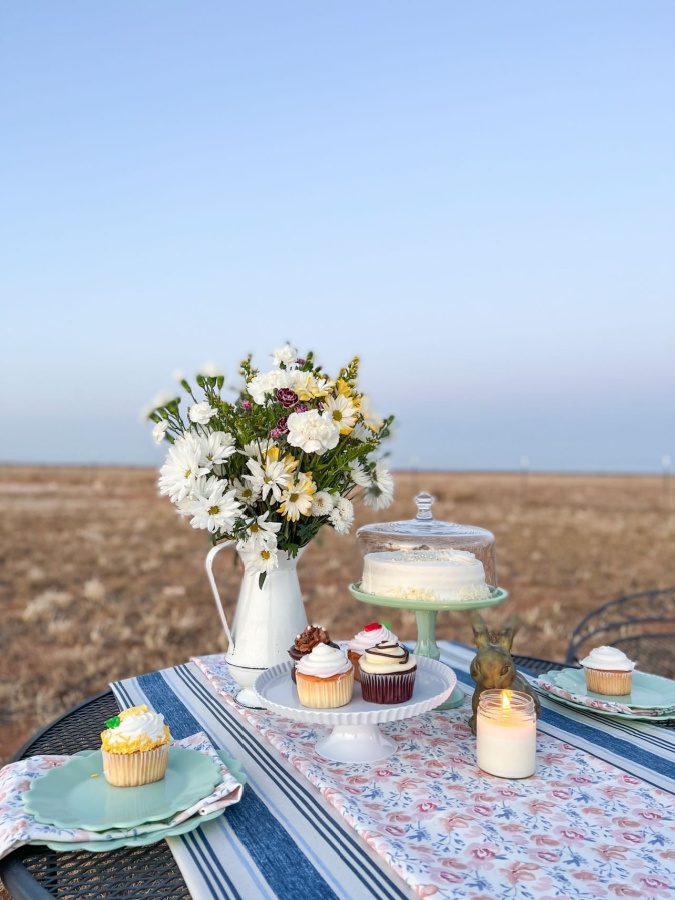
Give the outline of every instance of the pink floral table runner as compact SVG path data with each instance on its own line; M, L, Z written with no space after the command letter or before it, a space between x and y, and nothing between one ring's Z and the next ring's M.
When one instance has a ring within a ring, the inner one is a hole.
M399 745L398 752L383 763L347 765L331 762L317 755L313 747L324 730L237 706L232 698L236 688L221 655L193 659L216 693L320 791L324 798L419 896L494 898L599 897L666 897L675 891L675 819L671 794L584 749L570 732L569 743L538 730L538 772L531 778L518 781L504 780L483 774L475 764L475 740L466 726L467 709L433 712L417 718L381 726ZM454 667L468 692L467 678L455 659Z

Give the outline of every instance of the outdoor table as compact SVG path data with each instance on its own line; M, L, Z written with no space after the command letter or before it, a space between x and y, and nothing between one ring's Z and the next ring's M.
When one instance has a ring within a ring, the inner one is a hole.
M182 898L191 896L167 842L163 841L150 846L99 853L82 852L57 853L41 847L25 847L0 862L0 875L13 898L81 897L94 898ZM98 746L103 721L118 711L119 704L111 689L88 699L34 735L14 756L15 760L42 753L71 753ZM381 883L375 878L361 882L358 895L353 888L342 894L335 887L326 895L350 897L410 897L415 893L391 868ZM520 669L534 675L554 669L563 668L562 664L531 657L513 656ZM233 883L223 872L222 893L212 892L211 896L251 897L251 883ZM256 774L247 767L247 759L243 755L240 759L247 771L249 782L240 807L244 807L248 792L252 803L260 803ZM298 871L292 895L305 896L305 873ZM172 728L181 711L177 708L165 709L155 704L165 715ZM305 787L316 803L326 805L318 791L307 781ZM574 719L597 719L595 712L573 712ZM462 708L442 715L468 715L469 699ZM373 853L353 830L354 840L372 857ZM259 896L275 895L274 885L266 884ZM551 703L559 717L570 713L564 707ZM448 649L462 646L443 642L444 656ZM284 852L283 845L277 844L277 851L281 857ZM225 815L235 814L239 807L232 807ZM663 733L672 736L672 730L666 727ZM668 744L668 751L672 753L673 741ZM128 706L136 698L128 697ZM253 807L251 814L255 820L256 811ZM277 896L284 896L286 891L279 891ZM116 686L118 698L122 689Z

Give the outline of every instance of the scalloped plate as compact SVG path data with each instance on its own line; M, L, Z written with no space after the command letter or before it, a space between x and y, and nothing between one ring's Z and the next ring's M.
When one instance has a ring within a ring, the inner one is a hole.
M355 681L353 697L349 704L336 709L318 709L305 707L300 704L296 687L290 676L292 663L288 661L272 667L257 678L254 687L265 707L287 718L302 722L329 725L373 725L410 718L432 710L449 697L457 682L457 677L453 670L443 663L424 657L416 656L417 670L412 698L402 704L386 705L363 701L360 683Z
M402 608L416 610L441 611L459 611L485 608L502 604L508 597L508 592L504 589L497 587L490 587L490 597L480 600L474 600L447 602L439 602L381 596L365 592L361 588L361 582L355 582L349 585L350 592L354 598L361 602L393 608Z
M224 808L202 816L196 815L176 826L144 834L109 840L82 842L53 842L30 841L31 845L44 846L58 852L65 852L82 850L92 852L109 852L126 847L135 847L146 846L167 838L187 833L225 813L228 808ZM247 784L247 777L240 763L220 748L217 753L235 779L243 785Z
M220 779L218 768L210 758L196 751L172 747L169 751L169 761L165 777L159 781L137 787L122 788L109 785L104 778L101 750L75 756L62 766L51 770L35 781L23 797L25 808L42 824L52 824L65 828L83 828L90 831L103 831L119 828L132 828L149 822L165 820L209 795Z

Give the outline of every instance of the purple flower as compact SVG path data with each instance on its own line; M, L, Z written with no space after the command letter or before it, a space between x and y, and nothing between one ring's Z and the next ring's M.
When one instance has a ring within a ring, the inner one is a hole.
M275 427L270 431L270 436L273 440L277 440L284 435L288 433L287 421L288 417L281 417L277 422Z
M250 401L248 400L241 400L241 405L243 409L248 411L252 409L252 405Z
M303 413L308 411L308 406L304 403L298 403L295 409L295 412L299 413Z
M300 357L296 359L296 365L299 367L303 367L306 363L306 362L305 358L300 358Z
M275 428L271 429L270 433L270 437L274 440L278 440L283 436L283 432L279 429L275 427Z
M288 388L281 388L276 391L276 397L279 403L286 409L292 408L298 401L298 395L292 390Z

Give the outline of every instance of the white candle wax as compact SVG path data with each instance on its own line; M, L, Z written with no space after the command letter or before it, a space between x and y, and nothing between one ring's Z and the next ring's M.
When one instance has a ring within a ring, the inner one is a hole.
M506 778L522 778L530 776L536 771L536 717L531 699L526 695L513 692L488 691L482 694L477 714L477 763L482 770L490 774Z

